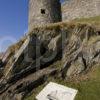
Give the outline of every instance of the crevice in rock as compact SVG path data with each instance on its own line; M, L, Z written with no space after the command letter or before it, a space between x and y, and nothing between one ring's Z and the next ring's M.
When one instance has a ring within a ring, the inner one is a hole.
M82 55L82 59L85 69L84 70L88 69L87 68L86 60L83 56L83 53Z
M100 35L100 31L96 32L99 34L97 35Z
M15 90L17 90L23 87L23 83L22 83L16 87Z

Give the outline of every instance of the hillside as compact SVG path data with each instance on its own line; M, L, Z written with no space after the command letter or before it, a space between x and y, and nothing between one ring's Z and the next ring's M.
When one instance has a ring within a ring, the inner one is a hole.
M80 18L76 18L75 21L82 23L93 24L99 29L100 29L100 16L96 16L96 17L82 18L78 19Z
M99 90L100 86L100 81L99 77L100 73L100 65L98 66L99 65L95 66L86 74L85 75L81 75L79 79L76 79L68 81L60 79L55 79L51 77L48 79L48 82L52 82L50 81L55 82L61 84L65 86L67 86L78 90L78 93L75 99L76 100L99 100L100 96L99 94L100 92L100 88ZM27 97L25 100L36 100L35 98L38 93L44 88L46 84L44 84L40 86L32 91L32 93L28 96Z
M99 77L100 73L100 64L98 65L96 65L91 68L93 69L89 69L89 71L82 74L78 77L72 78L67 81L67 80L58 79L51 77L48 79L48 84L51 80L52 82L56 82L58 83L69 87L74 88L78 90L78 94L76 98L74 99L77 100L99 100L100 96L99 94L100 92L100 81ZM84 23L91 24L95 25L98 30L100 30L100 16L96 16L98 17L85 18L77 19L73 20L78 23ZM25 100L33 100L34 97L34 100L35 100L36 95L43 89L46 84L40 86L34 90L33 91ZM61 62L59 60L58 62L53 65L55 66L61 66ZM100 62L100 59L99 60Z
M3 74L0 80L0 100L9 100L13 99L22 100L35 100L35 96L39 93L48 82L52 81L71 87L78 89L78 96L77 94L76 100L99 100L100 96L99 95L100 91L99 86L100 88L100 82L99 78L100 72L100 29L100 18L98 15L98 17L86 19L77 19L72 21L68 23L67 22L63 22L52 24L42 27L36 27L31 30L28 34L27 36L22 39L17 43L7 49L6 53L6 57L4 57L4 62L6 62L3 69Z

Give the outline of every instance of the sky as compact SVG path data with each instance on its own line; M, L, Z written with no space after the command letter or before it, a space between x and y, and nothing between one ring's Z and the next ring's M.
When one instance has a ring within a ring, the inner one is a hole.
M26 31L27 33L28 21L28 0L0 0L0 52L5 50L7 47L13 43L14 43L18 40L23 36Z
M14 43L20 39L24 34L25 33L27 32L28 28L28 0L0 0L0 52L5 51L9 45L12 45L10 44Z

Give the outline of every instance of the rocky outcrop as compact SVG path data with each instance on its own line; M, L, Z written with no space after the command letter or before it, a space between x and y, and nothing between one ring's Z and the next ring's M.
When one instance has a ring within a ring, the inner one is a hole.
M31 93L33 89L44 83L47 81L49 76L55 77L53 76L64 78L74 77L79 75L85 71L87 71L93 66L96 64L100 64L100 37L96 28L86 24L72 24L74 25L70 25L60 26L60 25L44 27L40 28L36 28L27 36L32 38L30 41L30 38L26 38L26 39L21 46L13 56L12 59L15 58L14 60L9 59L13 66L14 67L10 66L10 70L8 74L9 76L2 77L2 81L0 81L0 98L1 100L12 99L16 99L21 100ZM59 60L62 64L59 68L58 65L50 66L54 63ZM5 65L4 70L8 69ZM27 61L25 58L28 58L28 63ZM29 54L29 56L26 55Z
M45 82L46 82L48 76L51 76L55 74L57 70L56 68L46 68L42 70L40 70L32 74L30 74L30 75L26 77L21 80L19 80L12 78L13 82L10 83L9 79L7 83L5 86L2 90L3 91L0 91L0 94L2 93L2 97L3 99L4 100L16 99L21 100L23 98L25 98L25 96L31 93L33 89L37 87ZM15 84L14 82L13 84L14 80L16 80ZM4 92L3 94L2 92L3 92Z
M4 55L4 52L1 52L0 54L0 58L1 60Z
M85 71L94 65L98 63L100 63L100 36L96 34L98 33L97 32L96 30L92 30L91 27L88 27L88 30L85 30L83 33L82 30L78 29L75 34L72 35L67 41L65 45L64 53L63 54L64 68L62 68L62 76L64 77L68 76L66 77L71 77L72 75L72 77L76 75L78 75L84 71Z

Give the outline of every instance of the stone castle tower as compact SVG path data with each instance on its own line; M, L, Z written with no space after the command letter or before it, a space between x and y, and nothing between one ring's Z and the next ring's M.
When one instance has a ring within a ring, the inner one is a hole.
M35 26L45 25L46 24L53 23L61 21L61 5L60 0L29 0L29 30L30 30Z
M85 18L97 16L100 16L100 0L66 0L62 5L62 19L63 21L67 20L71 20L77 18Z

